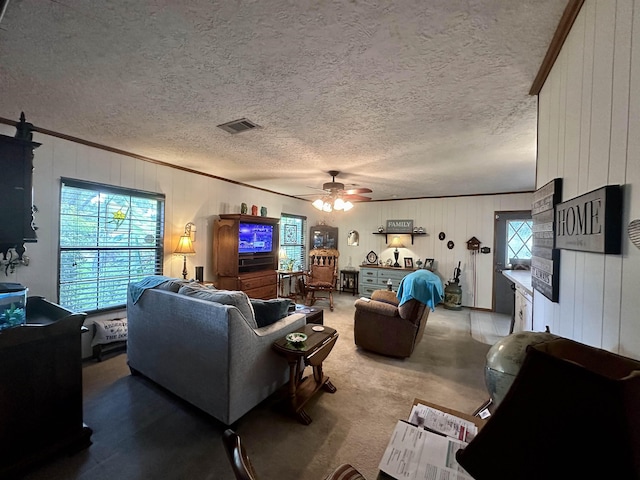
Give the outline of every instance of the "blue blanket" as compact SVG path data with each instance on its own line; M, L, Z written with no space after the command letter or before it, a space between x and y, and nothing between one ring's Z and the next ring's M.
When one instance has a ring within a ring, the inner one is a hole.
M413 272L404 277L401 281L398 289L397 296L400 301L400 306L413 298L426 305L434 312L435 307L444 297L444 290L442 282L438 276L429 270L420 269Z
M152 275L154 276L149 276L137 282L133 282L129 284L129 293L134 304L137 303L140 298L146 289L153 288L169 280L172 280L172 277L169 277L157 275Z

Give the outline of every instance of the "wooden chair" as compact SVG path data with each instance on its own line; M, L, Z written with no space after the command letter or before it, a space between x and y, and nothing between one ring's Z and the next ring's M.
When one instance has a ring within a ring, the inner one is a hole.
M229 428L223 434L223 443L233 471L237 480L258 480L245 448L241 442L239 435ZM342 464L326 477L325 480L367 480L359 471L349 464Z
M333 299L333 291L336 290L338 275L338 262L339 252L335 249L313 249L310 253L310 259L309 270L305 275L305 281L304 288L306 292L306 305L310 306L314 304L317 298L322 298L316 294L326 294L325 297L329 299L331 312L334 308Z

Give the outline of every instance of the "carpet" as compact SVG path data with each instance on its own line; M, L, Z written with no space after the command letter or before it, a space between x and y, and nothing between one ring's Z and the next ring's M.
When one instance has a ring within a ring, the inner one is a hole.
M423 339L410 358L404 360L384 357L358 349L353 342L354 295L338 294L335 298L335 309L332 313L324 302L316 305L325 308L324 324L337 329L340 335L335 347L322 366L337 389L335 395L320 391L304 408L313 420L308 427L299 423L286 410L286 388L277 393L256 407L231 427L242 437L259 478L263 480L301 479L322 479L340 463L352 463L370 480L378 476L378 465L397 420L408 417L413 399L417 397L468 413L474 411L489 398L484 383L484 362L489 346L471 338L469 310L453 311L438 307L430 314ZM28 475L27 480L88 479L213 479L232 480L233 476L222 446L221 435L226 426L187 404L145 378L130 376L126 364L126 354L119 354L100 363L87 362L83 370L84 392L84 421L94 430L92 446L74 455L57 459Z
M512 320L510 315L473 310L470 311L471 333L473 338L478 341L489 345L493 345L499 340L508 335Z

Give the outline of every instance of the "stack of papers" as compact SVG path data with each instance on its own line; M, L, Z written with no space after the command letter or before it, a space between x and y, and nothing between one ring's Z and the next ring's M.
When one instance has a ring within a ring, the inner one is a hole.
M478 431L477 427L474 423L425 405L419 404L413 406L408 422L412 424L465 442L468 443L474 438Z
M472 480L471 476L457 463L455 455L458 450L465 447L477 432L477 427L473 423L430 407L419 404L413 408L408 421L402 420L398 421L386 450L379 465L380 470L397 479L424 479L428 480L446 478L460 480Z

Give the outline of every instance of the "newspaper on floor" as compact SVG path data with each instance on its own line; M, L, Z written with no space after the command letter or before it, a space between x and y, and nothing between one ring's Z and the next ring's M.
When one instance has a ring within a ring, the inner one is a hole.
M413 405L409 418L409 423L437 432L441 433L449 437L469 443L474 438L478 431L477 427L474 423L425 405L421 404Z
M404 480L433 480L445 478L456 480L472 480L471 476L456 462L455 454L459 449L465 447L468 443L420 428L400 419L396 426L378 468L385 473L397 479Z

